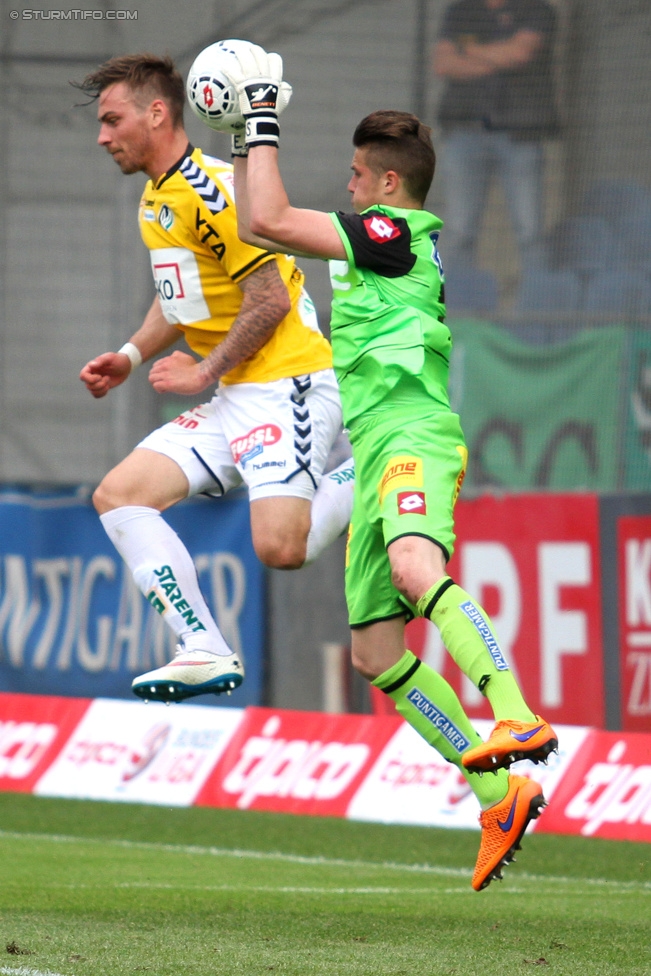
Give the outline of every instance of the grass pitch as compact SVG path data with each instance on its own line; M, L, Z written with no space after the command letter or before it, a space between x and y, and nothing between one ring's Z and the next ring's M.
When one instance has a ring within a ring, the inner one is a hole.
M138 973L160 976L449 976L510 976L538 971L571 976L648 976L651 972L651 846L537 835L525 837L523 852L499 882L478 894L469 887L479 833L402 827L235 811L180 809L45 799L22 794L0 794L0 975L5 976L120 976Z

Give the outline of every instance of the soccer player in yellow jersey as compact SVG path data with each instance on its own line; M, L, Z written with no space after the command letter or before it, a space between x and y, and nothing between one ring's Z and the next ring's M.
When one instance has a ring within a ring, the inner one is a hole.
M150 256L157 295L141 327L119 351L103 353L85 365L79 377L96 399L125 381L135 367L170 348L182 335L200 359L180 350L156 361L148 376L156 392L195 395L219 385L212 399L153 432L104 478L92 498L105 530L129 567L138 586L177 634L180 649L172 662L133 680L133 692L142 698L168 701L231 690L243 682L243 662L226 644L203 599L189 552L160 513L184 498L204 491L218 496L243 483L249 488L253 548L267 566L294 569L315 558L348 524L352 502L352 460L323 478L327 455L341 428L341 409L329 345L319 330L313 307L303 287L303 275L292 258L242 243L237 233L232 166L191 147L183 127L184 83L170 59L141 54L111 58L78 86L98 99L99 141L125 174L144 172L148 178L140 204L140 230Z

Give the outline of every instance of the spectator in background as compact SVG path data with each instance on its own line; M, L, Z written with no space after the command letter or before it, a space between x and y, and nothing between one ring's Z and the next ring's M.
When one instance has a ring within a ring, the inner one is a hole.
M543 139L557 134L558 126L552 79L552 59L556 20L555 11L546 0L456 0L446 11L434 55L434 72L447 80L438 115L443 137L441 166L446 197L445 252L450 267L475 264L476 243L491 176L499 173L519 247L523 269L535 265L539 258L543 225Z

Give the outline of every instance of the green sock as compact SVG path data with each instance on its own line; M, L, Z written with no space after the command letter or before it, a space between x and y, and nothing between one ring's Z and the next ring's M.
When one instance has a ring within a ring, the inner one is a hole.
M448 761L457 766L469 784L481 805L484 809L502 800L508 791L508 772L502 769L495 775L481 777L477 774L467 772L460 761L464 752L482 742L481 737L473 729L456 694L444 678L427 665L419 661L411 651L406 650L402 658L391 668L375 679L372 683L392 698L398 711L415 730Z
M460 587L451 578L447 577L435 585L418 601L417 608L419 614L431 620L438 628L445 646L458 666L489 700L496 720L509 719L530 722L535 721L535 716L528 707L501 651L490 620L484 610Z

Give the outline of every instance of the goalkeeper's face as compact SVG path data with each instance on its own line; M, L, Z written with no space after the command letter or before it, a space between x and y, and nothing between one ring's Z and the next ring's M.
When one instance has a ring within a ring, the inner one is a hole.
M108 151L125 174L131 174L142 171L147 173L154 151L149 109L139 104L134 94L125 83L119 82L106 88L99 96L98 117L100 124L98 143Z
M385 174L371 168L368 164L365 149L361 147L356 149L352 160L351 167L353 173L347 188L351 195L351 203L355 213L360 213L373 206L384 202L386 186Z

